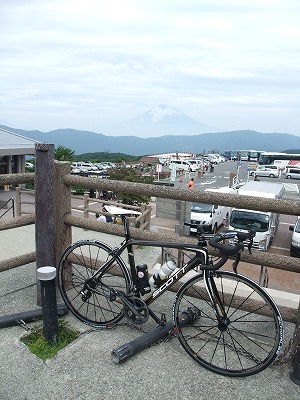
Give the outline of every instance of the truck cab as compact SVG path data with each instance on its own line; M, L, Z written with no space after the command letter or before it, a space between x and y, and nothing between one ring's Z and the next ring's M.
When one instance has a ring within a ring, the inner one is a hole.
M231 230L245 232L251 228L255 230L256 232L253 242L253 247L262 251L267 251L275 235L279 222L279 214L274 212L259 211L247 209L232 208L229 223L228 229ZM250 196L255 197L260 197L268 199L281 199L285 190L281 183L274 183L249 181L238 189L238 195Z
M212 232L215 233L220 226L223 225L225 219L227 219L229 215L229 211L228 207L217 205L201 203L192 203L191 212L190 233L197 233L198 226L201 226L204 232L208 233Z

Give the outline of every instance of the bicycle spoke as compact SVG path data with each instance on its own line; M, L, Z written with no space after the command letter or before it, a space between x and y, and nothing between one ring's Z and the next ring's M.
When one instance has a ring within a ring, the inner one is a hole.
M281 344L282 328L280 316L277 308L267 294L256 284L249 279L230 272L218 271L213 277L218 293L218 302L221 301L225 314L219 316L209 298L203 291L203 274L192 278L182 286L177 295L174 310L174 317L179 339L184 348L193 359L203 366L217 373L229 376L246 376L259 372L270 364L275 359ZM201 311L196 321L190 324L181 327L176 316L191 306Z
M123 318L123 305L119 300L111 298L110 294L113 289L128 293L130 285L130 280L126 265L121 258L117 257L111 265L105 266L105 264L111 257L112 249L103 243L96 241L87 241L78 242L68 248L65 252L59 264L59 287L63 298L69 308L74 315L82 321L93 326L100 327L111 325Z

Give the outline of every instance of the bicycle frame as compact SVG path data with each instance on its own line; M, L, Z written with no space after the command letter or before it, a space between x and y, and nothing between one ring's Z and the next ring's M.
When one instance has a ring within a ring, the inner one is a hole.
M139 297L140 295L138 285L137 271L136 266L133 248L133 246L164 247L172 248L180 250L191 251L196 254L176 272L171 274L162 285L148 295L144 300L145 304L148 306L157 298L162 295L165 291L169 289L185 275L194 268L200 265L208 265L208 253L207 249L202 247L197 244L187 244L175 242L167 242L143 240L135 240L130 237L129 225L126 217L122 216L125 233L125 240L118 246L112 250L112 255L111 259L104 263L99 270L95 272L89 281L96 279L112 265L116 258L122 255L125 250L127 250L130 272L131 281L132 287L130 288L130 292ZM213 272L209 270L204 270L203 273L206 290L212 302L215 306L217 319L218 319L220 323L222 317L225 315L225 311L220 300L213 279L212 281ZM156 318L152 315L154 319Z
M201 264L207 264L208 260L208 253L206 249L199 248L199 245L189 245L181 243L167 242L161 242L142 240L136 240L130 239L124 242L123 242L117 247L113 249L112 258L106 262L95 272L91 278L91 280L96 278L104 271L111 266L117 257L122 255L123 252L127 249L132 285L131 292L138 296L139 293L137 275L133 246L165 247L195 252L196 254L176 272L169 277L164 283L144 300L146 304L149 304L156 298L169 288L183 276L188 272Z

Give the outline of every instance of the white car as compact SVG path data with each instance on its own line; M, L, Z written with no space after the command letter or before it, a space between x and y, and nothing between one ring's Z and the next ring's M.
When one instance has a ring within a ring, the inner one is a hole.
M256 169L256 170L250 172L250 175L253 175L259 177L263 177L278 178L279 176L279 170L278 166L272 165L265 166L259 165L258 165Z

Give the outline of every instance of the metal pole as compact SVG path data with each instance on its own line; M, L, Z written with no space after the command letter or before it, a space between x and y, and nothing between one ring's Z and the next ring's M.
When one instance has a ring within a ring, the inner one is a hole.
M41 284L41 294L43 317L43 334L46 340L51 344L56 344L58 337L58 321L57 312L56 289L55 285L56 271L56 267L48 266L37 268L37 278Z
M296 355L294 366L292 373L290 375L291 380L295 383L300 386L300 351L298 351Z

